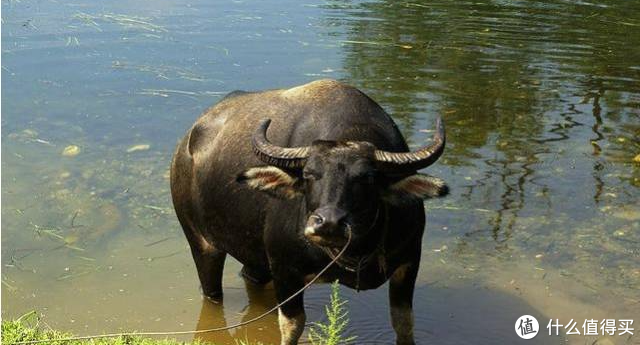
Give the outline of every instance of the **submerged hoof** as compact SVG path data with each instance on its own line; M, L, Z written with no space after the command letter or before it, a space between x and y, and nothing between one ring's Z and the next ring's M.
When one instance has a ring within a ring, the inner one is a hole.
M217 303L221 302L223 299L223 292L221 291L202 291L202 293L203 297L212 302Z
M204 294L203 297L209 301L217 304L223 301L223 295L220 291L219 293L217 293L209 295Z

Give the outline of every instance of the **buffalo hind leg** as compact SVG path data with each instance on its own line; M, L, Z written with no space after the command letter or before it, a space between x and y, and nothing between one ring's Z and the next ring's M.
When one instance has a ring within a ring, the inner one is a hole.
M220 300L223 294L222 285L222 280L225 260L227 255L226 252L213 248L210 253L202 254L197 258L194 256L199 278L204 296L213 300Z
M412 307L414 290L419 264L418 261L399 266L395 271L390 279L389 292L391 317L392 325L396 333L396 345L415 345L413 331L414 320Z
M222 299L223 292L222 289L222 280L225 261L227 253L217 248L210 244L203 238L195 239L189 238L190 245L192 254L197 270L202 289L202 292L204 296L215 301Z

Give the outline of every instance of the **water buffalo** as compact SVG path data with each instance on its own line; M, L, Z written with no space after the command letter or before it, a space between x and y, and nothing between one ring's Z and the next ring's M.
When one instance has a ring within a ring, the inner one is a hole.
M278 301L282 301L299 289L331 260L346 242L348 232L352 233L352 241L344 256L323 277L360 290L377 288L388 280L392 324L397 336L397 344L414 344L412 301L415 282L420 263L421 243L425 221L423 198L445 196L449 190L442 180L416 172L434 163L443 153L445 142L444 127L438 119L433 143L411 153L394 121L379 105L359 90L334 80L321 80L293 88L255 92L233 92L202 114L178 145L171 166L171 189L174 207L191 249L204 295L210 298L220 298L222 294L222 274L227 253L243 264L242 275L254 283L263 284L273 279ZM305 325L304 299L301 295L278 309L282 344L297 344Z

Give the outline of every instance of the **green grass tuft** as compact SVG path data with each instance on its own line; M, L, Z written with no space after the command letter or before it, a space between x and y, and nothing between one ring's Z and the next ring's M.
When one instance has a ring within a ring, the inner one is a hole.
M32 311L14 320L8 321L3 320L1 325L2 335L2 344L10 344L21 341L44 340L51 340L43 344L58 345L155 345L181 345L186 343L175 340L169 339L158 340L133 336L125 336L110 338L101 338L86 340L60 341L59 339L67 338L74 335L49 329L45 329L41 323L40 318L36 312ZM197 345L202 344L199 342L193 342L192 344Z
M330 304L324 308L327 316L327 323L313 323L309 330L309 339L313 345L336 345L349 344L353 343L356 338L355 336L347 337L344 334L349 322L348 316L348 312L344 306L348 301L342 300L339 294L339 285L337 280L332 285Z

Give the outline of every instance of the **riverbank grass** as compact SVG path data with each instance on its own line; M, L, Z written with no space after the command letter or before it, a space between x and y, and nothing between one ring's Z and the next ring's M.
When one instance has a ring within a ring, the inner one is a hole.
M68 338L74 335L50 329L41 323L36 312L32 311L14 320L3 320L1 325L2 335L2 344L12 344L17 342L41 340L48 340L42 344L57 345L133 345L181 345L186 343L170 339L159 340L134 336L124 336L109 338L100 338L81 340L60 341L60 339ZM198 345L202 343L194 342L190 344Z

